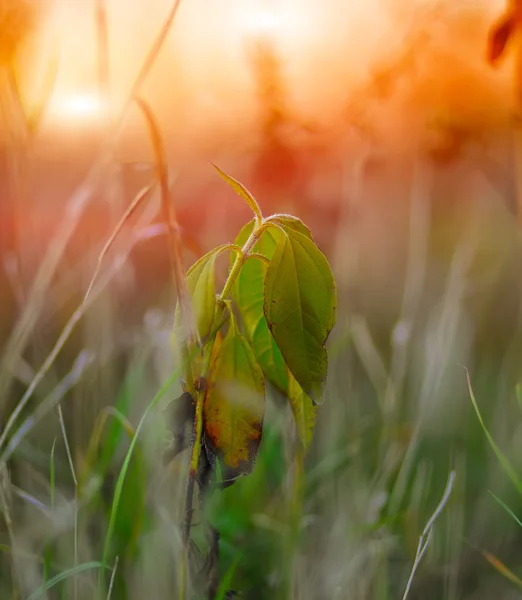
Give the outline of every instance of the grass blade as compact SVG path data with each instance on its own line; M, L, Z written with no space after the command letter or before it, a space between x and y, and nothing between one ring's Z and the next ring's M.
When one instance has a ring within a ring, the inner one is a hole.
M522 528L522 523L520 520L514 513L500 498L496 496L493 492L489 491L491 495L497 502L511 517L518 525L518 526Z
M50 579L27 597L26 600L36 600L45 595L45 593L53 587L62 582L81 573L89 570L106 568L103 563L97 561L93 561L78 565L70 569L63 571Z
M433 525L445 507L448 501L452 491L455 478L455 471L451 471L448 480L444 493L438 505L426 525L420 538L415 559L404 593L402 600L406 600L410 591L416 571L433 537Z
M486 551L481 551L482 554L487 561L504 577L519 588L522 588L522 580L517 576L501 561L497 557L490 553Z
M96 268L84 297L83 303L85 304L91 292L100 272L103 260L109 250L113 244L117 236L127 221L146 198L153 189L156 183L155 180L140 190L122 216L112 232L109 238L102 249L98 257Z
M55 438L52 445L50 457L50 502L51 510L54 510L55 502L55 488L56 484L55 467L55 452L56 438Z
M469 392L471 399L474 408L481 426L488 440L503 469L514 485L519 493L522 494L522 482L507 458L497 445L485 424L482 417L475 398L470 379L469 371L466 367L466 374Z
M110 515L108 528L104 545L103 556L103 564L106 564L109 556L111 544L113 538L117 515L122 495L123 488L131 460L137 443L138 437L148 416L153 409L167 393L170 389L173 383L178 379L180 374L177 369L168 379L145 410L137 426L126 455L116 483ZM103 577L102 573L99 574Z

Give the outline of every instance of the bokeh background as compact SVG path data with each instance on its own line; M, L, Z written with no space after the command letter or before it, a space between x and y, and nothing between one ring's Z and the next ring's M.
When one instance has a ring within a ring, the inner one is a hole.
M522 394L516 392L522 371L520 139L517 130L517 40L512 41L496 69L485 60L489 30L505 9L504 2L451 0L182 0L169 33L139 92L154 112L165 144L173 202L181 228L187 266L215 245L230 242L250 216L248 209L216 174L212 162L240 181L256 196L264 213L289 212L304 220L331 263L338 285L338 318L329 341L330 366L327 394L306 463L299 513L294 504L288 440L293 430L288 407L270 396L262 448L254 474L214 496L205 516L221 534L220 574L247 599L402 599L422 530L437 504L452 470L457 478L411 589L410 599L517 599L522 586L521 529L490 491L516 514L522 512L522 498L493 452L471 403L466 367L485 423L516 472L522 473ZM155 166L149 132L135 104L130 106L117 136L118 119L142 65L173 6L171 0L0 0L0 419L3 429L28 388L31 396L3 444L11 455L1 474L0 597L24 598L58 573L101 558L115 484L133 427L174 367L169 341L175 303L165 231L155 193L129 217L103 260L99 282L63 348L34 389L31 383L82 301L106 241L139 191L153 179ZM175 598L180 548L178 524L187 454L165 468L160 457L169 440L167 411L149 417L125 486L110 557L119 557L112 598ZM48 598L96 598L96 575L86 570L45 592ZM108 145L114 150L101 174L98 167ZM204 549L204 535L195 528L195 537Z

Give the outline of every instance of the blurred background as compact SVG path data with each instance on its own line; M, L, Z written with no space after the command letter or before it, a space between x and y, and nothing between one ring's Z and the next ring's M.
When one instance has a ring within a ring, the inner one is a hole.
M402 599L422 530L442 495L450 471L457 473L453 490L410 591L410 599L517 599L522 587L521 528L489 491L520 515L522 485L514 486L493 453L472 405L466 379L466 366L485 424L517 473L522 473L522 394L518 390L522 361L521 142L517 128L518 42L512 39L500 64L494 68L486 60L489 31L506 7L501 0L182 0L161 49L141 80L139 75L173 6L173 0L0 0L0 419L10 460L0 471L0 597L22 598L67 569L77 569L42 598L96 598L96 574L77 567L101 559L116 477L138 419L174 368L169 341L175 303L167 244L156 190L131 214L105 256L87 304L82 302L107 240L134 199L156 176L153 149L142 113L127 99L135 83L157 119L166 150L172 199L181 229L187 267L217 244L232 242L250 211L218 177L211 162L239 180L255 195L264 213L289 212L305 221L332 266L338 285L338 322L329 339L329 387L306 462L299 516L294 520L288 440L292 425L288 408L270 396L262 447L254 473L213 497L205 516L221 534L220 575L247 599ZM174 598L180 549L178 504L184 493L187 453L166 469L159 458L169 442L168 413L161 411L148 420L125 486L110 557L118 562L112 598ZM52 363L37 375L72 317L75 326ZM23 408L10 425L10 416L25 396ZM204 534L194 534L204 548Z

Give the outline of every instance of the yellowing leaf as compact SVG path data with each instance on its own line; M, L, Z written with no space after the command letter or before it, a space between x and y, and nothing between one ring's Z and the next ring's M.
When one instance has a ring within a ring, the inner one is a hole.
M249 474L253 469L261 438L265 406L263 374L246 339L238 330L232 316L229 328L210 370L203 407L205 443L220 459L224 479L229 480L243 474Z
M328 261L310 238L296 230L288 229L285 236L281 237L266 272L265 283L264 313L268 326L287 365L299 384L316 404L321 400L327 371L327 354L325 346L329 334L335 322L336 304L336 293L335 282Z

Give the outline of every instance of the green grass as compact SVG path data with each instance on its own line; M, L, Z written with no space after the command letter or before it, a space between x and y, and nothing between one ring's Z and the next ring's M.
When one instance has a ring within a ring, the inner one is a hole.
M413 565L418 540L441 495L448 474L453 468L458 476L451 497L436 523L424 558L417 566L408 598L468 598L476 586L486 597L492 585L506 593L515 587L520 568L515 549L519 530L502 517L487 490L492 490L512 516L520 514L522 503L516 487L508 487L521 467L516 455L519 408L515 387L518 374L497 374L487 358L474 357L471 379L476 396L483 400L479 420L475 414L461 363L470 364L469 350L449 358L458 342L451 329L460 310L447 290L432 315L414 329L415 354L407 348L405 368L399 373L402 391L393 398L393 412L384 410L391 391L380 387L369 364L373 353L358 354L371 341L388 378L394 345L386 346L368 328L361 346L354 338L362 330L339 327L333 335L327 400L320 410L316 433L305 463L302 491L297 505L292 480L292 418L288 408L282 412L276 397L270 399L264 436L254 473L223 491L215 492L203 515L195 509L193 537L204 554L207 544L202 526L206 519L221 533L221 598L227 589L242 590L245 598L402 598ZM13 496L13 484L50 508L50 516L43 517L27 499L17 498L9 513L13 539L5 541L0 580L3 593L12 594L16 588L24 598L47 593L49 598L106 598L111 585L111 598L175 597L182 549L179 535L188 455L184 453L167 468L162 465L161 454L168 444L168 412L157 408L177 394L172 389L176 374L168 375L168 345L158 344L159 336L168 337L169 312L161 324L141 326L124 366L117 396L108 396L90 426L90 441L82 450L84 403L89 401L90 378L103 364L94 364L61 399L65 429L79 484L76 493L58 417L49 411L12 450L8 464L15 480L5 488ZM351 311L341 304L341 324ZM511 464L506 474L498 466ZM495 404L483 402L494 396ZM491 440L500 441L490 450Z

